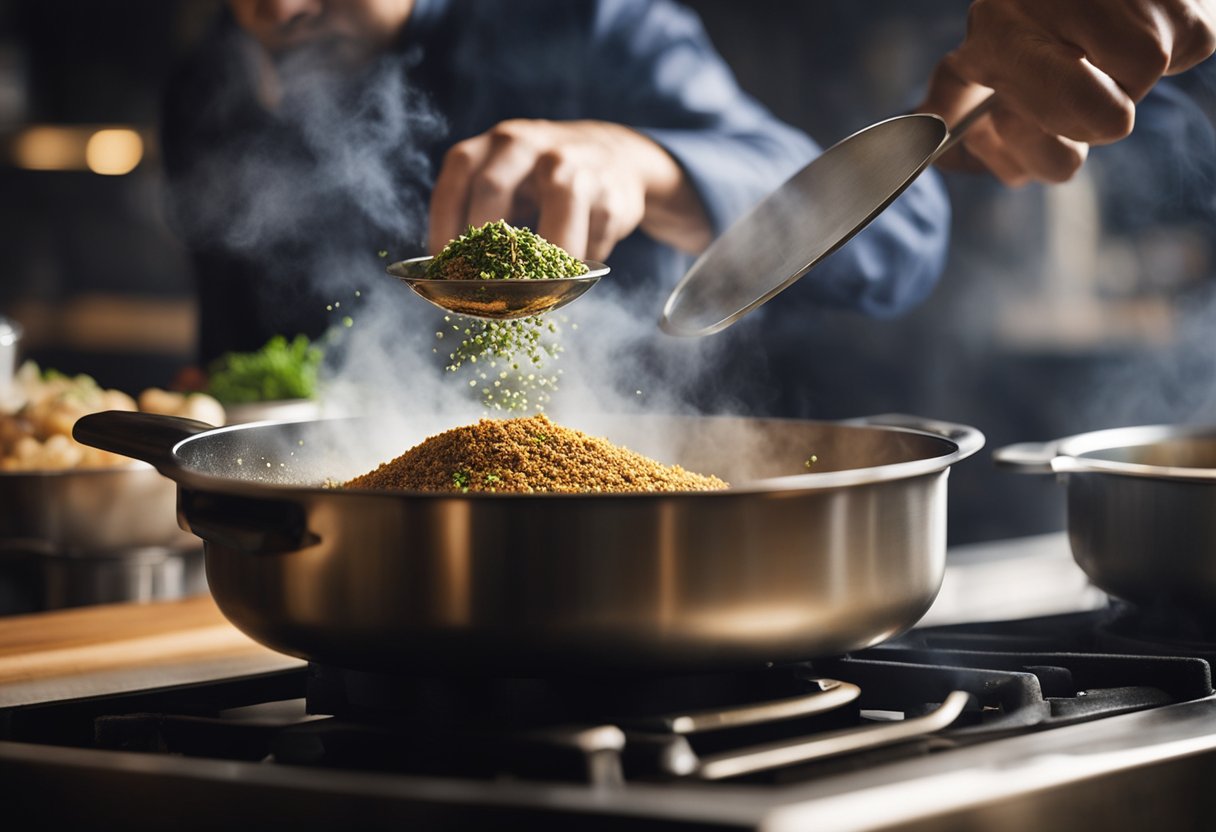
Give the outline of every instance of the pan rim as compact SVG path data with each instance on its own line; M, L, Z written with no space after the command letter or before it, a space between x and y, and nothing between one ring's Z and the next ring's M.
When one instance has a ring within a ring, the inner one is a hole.
M1216 425L1181 425L1155 424L1104 429L1070 436L1057 441L1055 455L1051 462L1052 468L1058 473L1099 473L1149 479L1158 479L1203 482L1216 482L1216 468L1155 465L1145 463L1120 461L1087 456L1096 453L1125 448L1144 448L1167 440L1209 436L1216 442Z
M978 452L979 448L967 450L951 438L925 430L904 426L854 424L825 420L818 423L855 430L903 433L936 441L942 445L942 454L882 465L825 472L816 472L751 480L724 489L673 491L585 492L450 492L335 488L322 485L282 484L218 476L200 471L182 457L187 445L224 433L281 425L339 421L343 419L268 421L223 426L184 438L172 446L173 471L162 471L183 485L194 489L270 498L314 498L318 497L447 500L475 501L523 500L568 501L653 500L660 497L675 500L698 499L725 499L760 494L787 496L899 481L946 472L956 463ZM820 420L773 418L763 421L806 423ZM703 419L749 417L704 416Z

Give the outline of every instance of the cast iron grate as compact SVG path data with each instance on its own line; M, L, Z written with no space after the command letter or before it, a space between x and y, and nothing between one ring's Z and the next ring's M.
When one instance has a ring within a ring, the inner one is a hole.
M758 671L675 677L590 677L543 679L439 679L381 675L319 666L209 684L12 708L0 712L0 738L26 742L323 767L483 778L510 778L600 783L706 777L704 762L759 749L794 755L776 769L743 770L741 777L756 782L785 782L1109 716L1212 695L1209 663L1189 656L1115 655L1093 652L1108 613L1018 622L927 628L853 655ZM759 723L733 721L689 730L673 714L712 714L753 708L757 701L813 703ZM956 708L941 726L866 745L849 738L890 736L884 725L926 726L950 708Z

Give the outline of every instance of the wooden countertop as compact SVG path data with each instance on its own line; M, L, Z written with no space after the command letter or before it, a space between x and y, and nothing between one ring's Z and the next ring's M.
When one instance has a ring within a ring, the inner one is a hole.
M48 679L96 676L137 669L146 677L158 668L200 667L211 664L235 667L270 668L297 665L301 662L260 646L227 622L209 594L175 601L94 606L0 618L0 687Z

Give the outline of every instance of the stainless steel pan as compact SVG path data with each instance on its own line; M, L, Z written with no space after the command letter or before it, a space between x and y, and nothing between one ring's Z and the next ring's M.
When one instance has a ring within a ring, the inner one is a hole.
M1013 445L998 450L994 455L1000 465L1025 473L1056 473L1067 486L1068 528L1073 557L1095 585L1113 595L1144 606L1172 608L1216 620L1216 427L1143 426L1092 432L1048 442Z
M758 665L842 653L884 640L915 624L937 595L944 569L948 466L980 449L984 438L970 427L918 422L889 427L889 417L852 424L730 418L629 418L598 431L615 441L693 470L723 475L736 486L723 492L608 495L425 494L335 490L318 487L326 476L346 477L382 460L352 460L345 441L370 430L358 422L277 423L212 429L200 423L143 414L103 413L81 418L74 435L85 443L149 461L179 484L179 520L205 540L208 582L219 606L235 625L264 645L314 661L354 668L523 673L550 670L686 670ZM804 459L817 455L814 472L806 473Z

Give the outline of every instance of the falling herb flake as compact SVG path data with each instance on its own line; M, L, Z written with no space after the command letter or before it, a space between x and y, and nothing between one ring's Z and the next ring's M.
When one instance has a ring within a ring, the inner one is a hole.
M561 353L559 321L535 316L511 320L474 319L448 316L443 319L462 340L448 355L448 372L476 372L480 379L490 381L486 374L468 367L486 361L495 369L500 360L506 367L492 384L478 385L474 378L467 385L476 391L487 410L515 412L541 411L557 387L558 376L543 369ZM526 228L515 228L500 220L474 228L450 243L428 264L428 277L447 279L548 279L585 274L587 266ZM437 341L445 339L441 330L435 334ZM520 372L521 363L530 371Z

